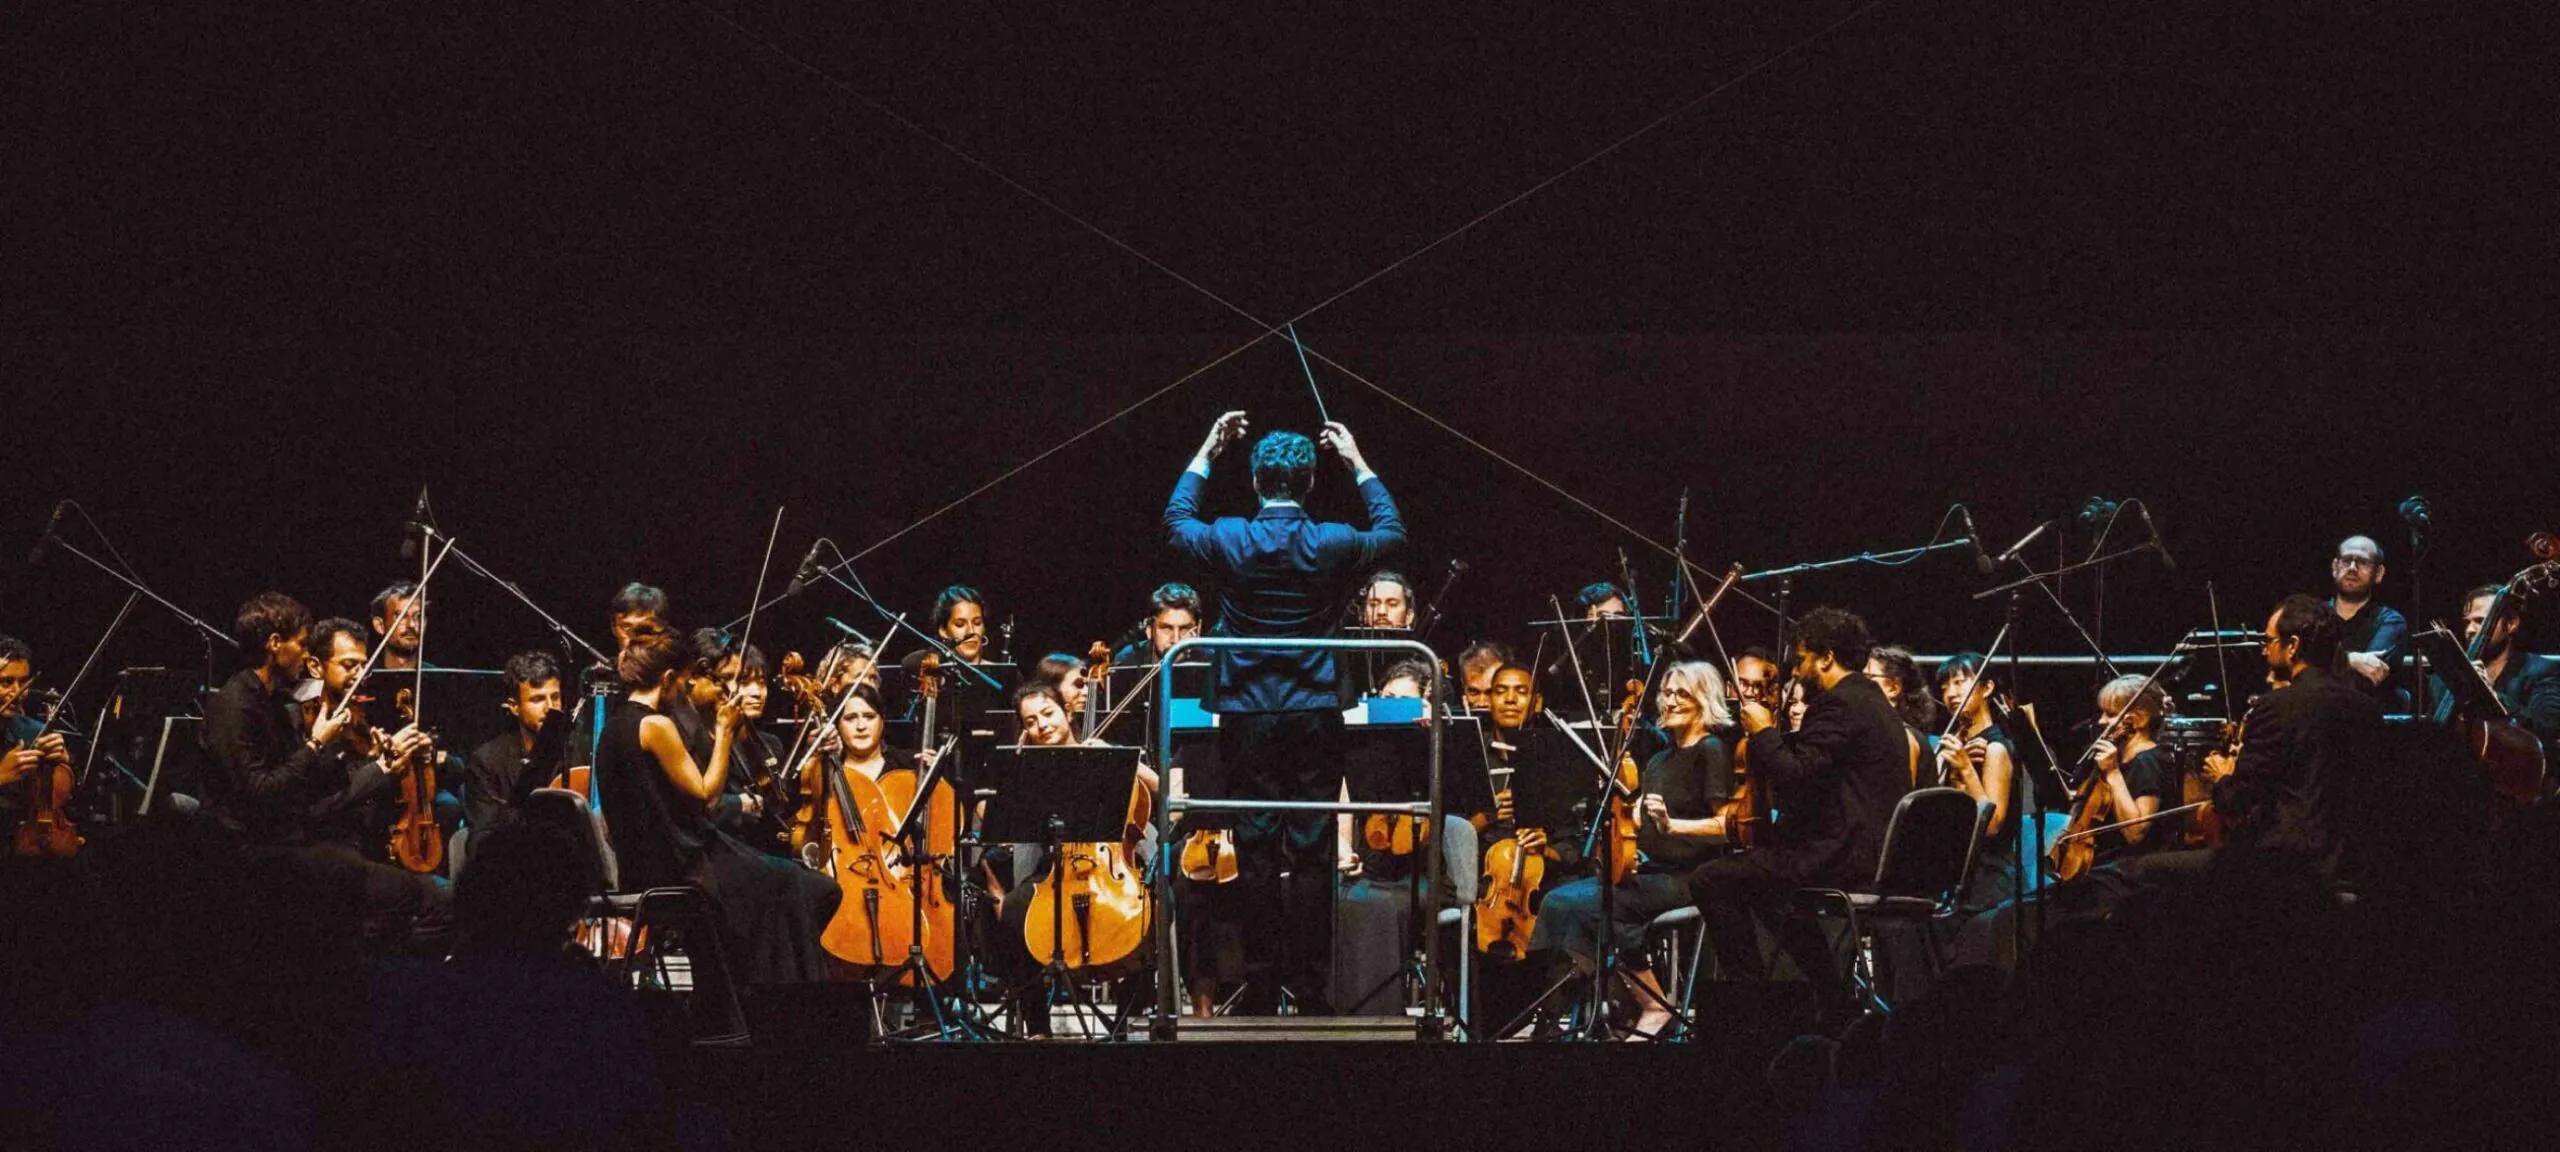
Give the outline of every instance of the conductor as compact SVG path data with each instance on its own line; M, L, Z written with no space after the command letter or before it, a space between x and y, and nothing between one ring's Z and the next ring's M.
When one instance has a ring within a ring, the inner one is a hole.
M1251 451L1251 479L1260 506L1255 516L1202 520L1198 508L1213 460L1248 433L1244 411L1220 415L1175 486L1163 518L1172 547L1214 572L1218 603L1211 636L1314 639L1328 631L1333 609L1355 579L1404 542L1405 531L1394 503L1343 424L1328 421L1315 441L1288 430L1267 433ZM1219 716L1218 749L1231 794L1240 799L1328 801L1339 795L1343 733L1337 660L1331 651L1218 651L1206 708ZM1239 813L1234 821L1239 869L1237 904L1249 968L1268 973L1305 1003L1321 994L1330 933L1329 891L1335 866L1333 819L1328 813ZM1319 442L1349 469L1366 506L1369 528L1312 520L1301 504L1315 480ZM1261 1001L1278 989L1265 981L1252 1000Z

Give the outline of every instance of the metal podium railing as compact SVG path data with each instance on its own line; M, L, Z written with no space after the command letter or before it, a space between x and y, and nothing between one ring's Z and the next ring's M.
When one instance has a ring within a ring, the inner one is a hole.
M1435 652L1419 641L1398 639L1276 638L1200 637L1179 642L1160 656L1155 693L1155 735L1159 758L1164 760L1168 787L1159 789L1155 815L1158 858L1154 874L1154 921L1158 1003L1152 1034L1155 1039L1173 1040L1182 1011L1181 975L1175 968L1174 878L1179 874L1181 846L1172 835L1175 814L1186 811L1376 813L1425 817L1436 838L1443 821L1443 740L1445 721L1442 675ZM1424 713L1430 721L1428 801L1421 802L1379 802L1176 798L1171 789L1173 666L1181 655L1197 649L1220 651L1262 651L1401 652L1411 654L1431 669ZM1425 891L1431 896L1415 902L1414 914L1421 919L1425 954L1424 1015L1417 1031L1421 1038L1435 1041L1447 1035L1440 962L1440 937L1432 905L1449 887L1441 851L1426 851Z

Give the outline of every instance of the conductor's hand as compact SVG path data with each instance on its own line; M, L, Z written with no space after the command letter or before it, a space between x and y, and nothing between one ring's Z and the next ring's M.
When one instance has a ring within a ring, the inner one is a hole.
M1215 459L1230 443L1242 439L1248 432L1247 414L1241 410L1233 410L1223 414L1214 421L1199 451L1199 456L1205 460Z
M1334 452L1355 474L1364 473L1370 470L1351 431L1339 422L1327 422L1317 437L1321 446Z

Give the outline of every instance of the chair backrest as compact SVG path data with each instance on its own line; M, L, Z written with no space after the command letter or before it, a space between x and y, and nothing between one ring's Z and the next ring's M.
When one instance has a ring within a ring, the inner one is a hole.
M518 818L544 821L566 829L589 848L603 891L619 890L618 863L604 834L600 816L590 808L584 794L573 790L540 787L517 803Z
M1444 870L1450 883L1450 905L1472 905L1478 897L1478 884L1481 865L1478 843L1478 831L1470 821L1462 816L1444 816L1444 833L1441 839Z
M1911 790L1898 804L1888 826L1872 891L1877 895L1924 898L1943 904L1951 901L1967 882L1990 810L1959 788L1932 787Z
M468 860L467 849L472 829L466 826L456 829L448 838L445 851L445 865L448 879L458 884Z

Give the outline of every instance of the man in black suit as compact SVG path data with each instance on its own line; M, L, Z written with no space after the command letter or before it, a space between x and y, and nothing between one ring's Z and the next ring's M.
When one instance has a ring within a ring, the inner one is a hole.
M1842 610L1821 607L1806 615L1799 628L1794 675L1809 691L1802 724L1795 732L1782 731L1769 705L1750 698L1740 704L1754 788L1765 788L1779 817L1750 851L1708 862L1690 876L1690 894L1705 916L1708 938L1729 978L1764 981L1767 973L1757 945L1756 920L1775 921L1777 938L1815 987L1826 1010L1845 1009L1848 987L1817 923L1783 914L1797 888L1858 886L1872 878L1894 808L1911 788L1905 728L1881 689L1861 674L1875 643L1862 618Z
M2378 779L2383 733L2380 707L2346 668L2342 624L2323 601L2299 594L2287 597L2267 618L2263 642L2271 690L2248 709L2241 749L2236 756L2220 753L2207 756L2202 771L2213 781L2212 808L2226 828L2227 847L2297 855L2323 878L2336 879L2345 851L2344 836L2358 792ZM2195 875L2211 861L2213 849L2155 854L2126 864L2127 877L2150 882Z
M1344 426L1328 422L1318 438L1351 472L1367 507L1370 528L1313 520L1300 504L1316 478L1317 443L1292 431L1267 434L1252 451L1252 483L1260 505L1257 516L1202 520L1198 507L1213 459L1246 434L1245 413L1222 414L1177 482L1163 518L1173 548L1215 572L1219 604L1211 635L1223 637L1317 638L1330 631L1332 613L1355 578L1405 541L1396 506ZM1235 798L1302 801L1333 801L1341 785L1342 722L1338 662L1331 651L1218 651L1207 709L1220 715L1219 757ZM1248 958L1279 959L1279 982L1306 995L1320 995L1330 922L1329 892L1334 868L1333 818L1325 813L1241 813L1234 821L1243 893L1239 893ZM1286 871L1292 891L1284 902L1278 881Z

